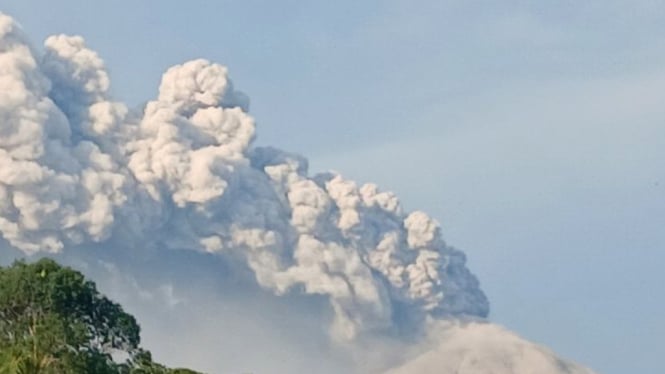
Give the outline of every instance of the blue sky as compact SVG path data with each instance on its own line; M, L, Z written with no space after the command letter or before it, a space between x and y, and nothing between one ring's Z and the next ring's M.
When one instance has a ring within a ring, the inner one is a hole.
M441 221L447 241L465 251L492 304L492 319L604 374L663 373L665 348L659 338L665 334L663 290L665 255L665 105L665 25L661 20L665 6L653 1L470 2L428 1L278 1L117 1L109 2L20 0L0 3L0 9L18 19L37 44L52 33L81 34L105 60L118 98L137 105L155 95L160 76L168 66L199 56L228 65L236 86L251 96L251 109L258 122L259 144L270 144L307 155L314 171L333 169L361 181L372 181L397 192L408 208L425 210Z

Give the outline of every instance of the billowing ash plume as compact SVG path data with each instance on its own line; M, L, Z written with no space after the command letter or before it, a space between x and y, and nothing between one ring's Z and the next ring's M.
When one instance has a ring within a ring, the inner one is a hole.
M327 296L335 315L331 335L344 341L369 331L417 331L426 318L465 315L485 317L489 305L474 276L467 270L463 253L443 243L438 223L422 212L403 213L397 197L371 184L360 186L332 172L309 177L306 158L277 149L251 146L255 135L255 121L248 113L248 98L232 86L225 67L198 59L171 68L163 75L158 97L137 111L109 98L109 77L99 56L86 47L82 38L60 35L47 38L42 55L34 51L11 17L1 15L0 24L0 232L9 245L27 253L65 251L73 247L100 245L118 237L127 247L202 251L233 259L242 258L260 286L278 295L294 292Z
M403 212L397 197L370 184L360 186L332 172L309 176L306 158L274 148L253 146L255 122L248 113L249 99L232 85L225 67L198 59L171 68L163 75L157 98L135 110L109 97L110 79L98 54L86 47L81 37L49 36L41 53L32 48L15 22L0 12L0 262L19 254L53 254L93 275L103 288L120 297L148 324L147 335L163 343L160 350L210 372L243 370L251 363L265 372L371 373L397 365L391 373L591 374L584 368L559 360L551 353L483 320L490 308L476 278L468 271L464 254L444 243L438 223L423 212ZM345 356L338 360L315 335L320 323L332 320L329 334ZM219 360L225 349L248 349L251 362L232 351ZM174 335L182 339L175 348L168 345ZM226 344L229 332L239 344ZM256 360L257 352L264 352L263 361Z

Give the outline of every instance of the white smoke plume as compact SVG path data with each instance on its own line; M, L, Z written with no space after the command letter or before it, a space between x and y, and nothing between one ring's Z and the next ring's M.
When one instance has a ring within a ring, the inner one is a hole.
M321 315L310 322L312 326L330 321L328 332L334 344L363 346L384 339L402 347L419 342L435 320L487 317L490 306L474 275L467 269L465 255L443 241L438 223L423 212L403 212L397 197L370 184L360 186L332 172L310 176L306 158L274 148L253 146L256 125L249 113L249 98L234 88L225 67L200 59L170 68L163 76L157 98L134 110L109 96L110 79L98 54L87 48L82 37L59 35L47 38L42 52L32 48L18 25L8 16L0 14L0 228L2 257L41 254L57 255L95 274L111 292L132 293L136 305L157 298L174 310L184 302L175 292L202 300L208 297L216 300L215 308L224 308L222 295L236 301L238 308L260 298L279 311L281 300L309 305ZM479 334L478 329L518 344L518 340L490 326L470 329L470 334ZM211 290L190 276L197 274L220 274ZM168 283L144 289L150 277L137 275L149 273ZM207 329L225 331L233 327L213 319ZM354 370L375 370L390 363L365 363ZM212 303L193 314L210 319ZM242 290L252 289L247 298L233 292L237 283ZM201 267L182 277L188 262ZM458 346L442 343L446 357ZM539 373L582 373L582 371L550 370ZM453 335L444 341L459 341ZM468 336L459 329L453 334ZM458 373L489 372L465 370ZM398 372L426 372L407 369Z

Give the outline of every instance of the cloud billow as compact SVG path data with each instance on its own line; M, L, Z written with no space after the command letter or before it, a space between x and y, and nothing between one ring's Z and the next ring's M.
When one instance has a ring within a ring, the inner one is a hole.
M38 56L14 22L8 16L1 16L0 37L3 95L0 106L4 126L0 140L1 182L0 233L12 246L28 253L66 251L68 247L93 243L103 247L111 236L127 236L126 243L151 241L158 232L160 244L180 249L209 252L222 256L243 256L261 286L278 294L297 292L327 296L335 313L332 331L335 338L350 339L366 331L393 329L399 320L393 317L393 307L398 304L421 323L428 316L468 315L486 317L489 305L474 276L466 269L464 253L445 245L437 222L422 212L403 213L397 197L370 184L360 186L334 173L309 176L306 158L274 148L254 147L255 122L248 112L248 98L233 87L225 67L200 59L170 68L163 76L158 96L137 111L109 98L110 81L102 60L77 37L58 35L47 38L44 53Z
M0 13L0 232L6 249L31 254L61 254L88 248L92 253L103 252L108 259L131 252L142 258L154 256L157 262L163 250L211 256L226 264L241 263L251 275L245 280L276 296L317 295L326 299L333 314L329 333L335 342L348 343L378 336L391 336L406 340L423 335L441 320L477 320L487 317L490 306L475 276L468 270L464 253L444 243L439 224L424 212L404 212L397 197L373 184L359 185L334 172L309 175L307 158L275 148L253 146L257 128L249 111L249 98L233 86L225 67L199 58L170 68L163 76L157 98L134 110L109 96L110 80L100 57L86 46L82 37L59 35L47 38L41 54L31 47L24 33L10 17ZM168 292L171 305L179 304L170 287Z

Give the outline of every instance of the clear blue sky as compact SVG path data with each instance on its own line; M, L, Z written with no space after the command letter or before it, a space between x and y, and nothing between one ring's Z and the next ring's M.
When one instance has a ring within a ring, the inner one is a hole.
M406 1L90 1L2 0L0 9L18 19L37 44L52 33L82 34L106 61L117 98L136 105L154 96L161 73L170 65L201 56L228 65L237 87L249 94L259 126L259 141L308 155L315 170L335 169L360 181L372 181L397 192L409 209L424 209L441 221L447 241L465 251L492 304L492 319L604 374L659 374L665 372L664 318L665 252L665 65L665 5L655 1Z

